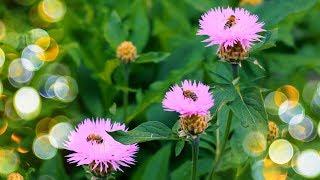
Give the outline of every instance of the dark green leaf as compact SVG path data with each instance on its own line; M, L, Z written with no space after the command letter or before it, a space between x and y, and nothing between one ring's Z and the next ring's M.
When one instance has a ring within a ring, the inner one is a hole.
M157 179L158 180L167 180L168 178L169 162L171 151L171 144L170 144L161 148L149 161L143 174L141 178L143 180Z
M124 41L125 41L128 35L128 31L127 30L122 24L121 19L116 11L113 11L110 16L111 17L108 17L104 30L104 36L107 41L111 46L112 48L116 49L119 44Z
M127 132L121 131L117 131L109 133L113 138L122 143L127 144L139 143L144 142L158 140L175 140L177 139L176 135L172 133L171 129L162 123L155 121L150 121L141 124L132 130L131 130Z
M175 155L178 156L179 156L183 149L185 145L185 141L184 140L180 140L179 142L178 140L175 146Z
M143 54L139 55L139 57L133 62L138 64L149 63L158 63L164 60L170 55L169 53L159 52L150 52Z

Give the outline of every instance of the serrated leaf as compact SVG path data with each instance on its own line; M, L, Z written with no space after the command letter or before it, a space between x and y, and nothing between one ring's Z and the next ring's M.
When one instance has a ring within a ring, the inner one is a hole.
M176 135L172 133L171 129L162 123L157 121L150 121L143 123L138 126L132 130L131 130L127 132L121 131L109 132L110 135L115 139L120 142L124 144L129 144L138 143L157 140L176 140L178 139Z
M115 11L113 11L110 16L110 17L107 18L107 20L106 24L104 28L104 36L107 41L113 49L116 49L119 44L124 41L125 41L128 35L128 31L127 30L122 24L121 19L117 12Z
M254 45L250 51L251 53L255 53L269 48L274 47L276 46L276 42L278 38L278 29L276 28L274 29L266 31L262 36L264 36L263 37L260 42Z
M138 64L149 63L158 63L164 60L170 55L169 53L161 52L150 52L143 54L139 55L139 57L133 62Z

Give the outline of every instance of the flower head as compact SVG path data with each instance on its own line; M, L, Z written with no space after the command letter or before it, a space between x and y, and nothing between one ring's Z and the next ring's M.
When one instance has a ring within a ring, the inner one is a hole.
M238 8L234 9L230 8L216 8L210 10L203 15L200 20L200 28L197 34L200 35L206 35L209 37L204 41L209 43L208 46L219 45L218 53L221 58L225 59L229 59L240 60L245 58L250 48L255 41L259 41L261 37L258 33L264 31L263 27L264 23L258 22L258 16L252 14L246 10L242 8ZM230 53L233 56L229 57Z
M71 132L65 145L68 150L72 151L74 152L68 155L68 162L75 163L78 165L88 165L92 173L99 176L103 176L110 173L112 171L121 170L120 166L128 166L135 163L134 158L135 154L138 150L138 146L135 144L129 145L125 145L118 142L111 137L107 132L111 132L121 130L126 131L125 125L117 123L113 123L108 119L97 119L96 121L87 119L80 123L74 131Z
M268 132L267 139L268 143L270 143L275 140L275 139L279 137L279 129L276 123L272 121L269 121L268 124Z
M209 112L209 110L214 104L213 96L209 90L209 86L203 84L199 82L193 82L189 80L183 81L181 86L177 85L172 86L170 91L165 94L165 97L162 103L165 110L168 111L175 111L179 113L181 117L195 115L207 115Z
M117 48L117 58L118 58L124 62L124 63L128 63L134 61L137 57L137 50L133 43L129 41L123 41Z

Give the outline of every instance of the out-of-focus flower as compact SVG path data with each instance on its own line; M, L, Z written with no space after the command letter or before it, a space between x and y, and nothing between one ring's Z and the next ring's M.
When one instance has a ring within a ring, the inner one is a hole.
M277 125L277 124L272 121L269 121L268 123L268 127L269 131L268 132L267 139L268 143L270 143L275 140L275 139L279 137L279 129Z
M124 62L124 63L128 63L134 61L137 57L137 50L133 43L129 41L123 41L117 48L117 52L116 50L117 58L118 58Z
M187 80L183 81L181 86L177 85L172 86L170 91L167 92L164 99L162 103L164 110L169 111L173 111L177 112L182 116L203 115L207 115L210 109L214 104L213 96L210 91L209 92L210 87L199 82Z
M238 63L242 60L248 57L248 53L250 48L255 41L259 41L262 36L257 33L264 31L263 27L264 23L258 21L258 16L252 14L246 10L242 8L238 8L234 9L230 8L214 8L203 14L200 20L200 27L198 31L197 35L205 35L209 37L203 41L208 43L207 47L208 46L217 45L219 46L217 54L221 59L226 60L232 63Z
M240 3L240 5L246 5L246 4L254 6L260 5L263 1L264 0L241 0Z
M87 165L92 173L96 176L103 177L109 174L113 171L121 170L121 166L128 166L134 164L135 160L134 157L139 147L135 144L129 145L125 145L118 142L111 137L108 132L118 131L119 130L126 131L125 125L117 123L113 123L108 119L97 119L96 121L87 119L80 123L74 131L71 132L65 145L67 150L73 151L73 153L67 155L69 162L73 163L77 163L77 165Z

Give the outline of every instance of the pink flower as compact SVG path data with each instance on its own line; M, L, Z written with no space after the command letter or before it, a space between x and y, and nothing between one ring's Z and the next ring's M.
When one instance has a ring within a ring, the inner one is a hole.
M193 82L189 80L182 81L182 86L174 85L171 90L166 93L163 102L162 102L164 110L169 111L175 111L180 113L181 117L185 116L198 115L207 115L210 109L214 104L213 96L209 91L209 86L205 85L200 82Z
M128 166L135 163L135 159L134 158L135 154L138 150L138 146L135 144L129 145L125 145L118 142L111 137L107 132L111 132L120 130L127 131L125 125L117 123L113 123L108 119L98 119L94 120L86 119L81 123L79 124L75 130L71 132L65 144L67 150L73 151L74 152L68 155L68 162L77 163L78 166L83 165L88 165L94 172L98 172L100 174L108 174L109 171L118 170L122 171L120 167L123 166Z
M264 31L263 27L264 23L258 21L258 16L252 14L248 11L242 8L237 8L233 10L232 8L223 8L218 8L212 9L207 12L203 14L200 20L200 28L198 31L197 35L207 35L208 37L204 42L210 43L206 46L219 45L219 49L224 49L224 51L231 48L236 45L241 45L244 51L248 51L252 45L254 41L260 41L261 36L257 33Z

